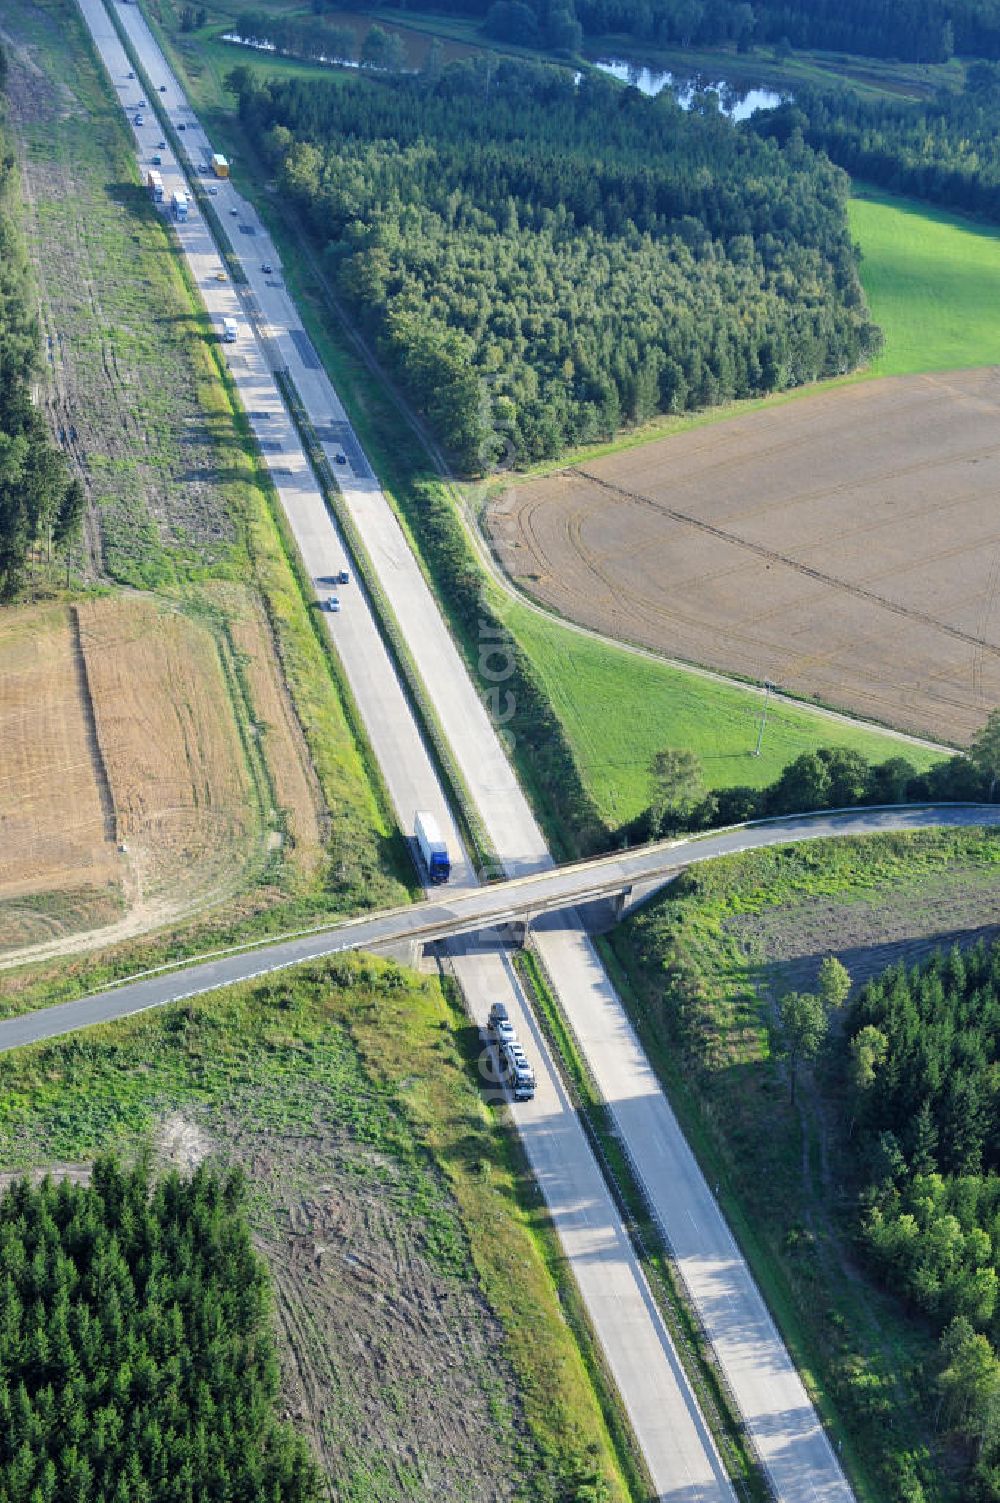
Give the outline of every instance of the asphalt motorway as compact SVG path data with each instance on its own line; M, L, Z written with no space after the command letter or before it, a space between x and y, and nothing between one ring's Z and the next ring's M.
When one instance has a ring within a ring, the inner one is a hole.
M402 942L430 943L454 935L470 936L455 952L480 957L492 946L503 952L504 944L493 936L498 926L526 916L542 924L564 922L558 911L601 896L661 884L689 866L743 851L809 840L916 831L926 829L1000 825L1000 805L960 804L851 810L790 817L727 829L715 834L658 843L524 877L461 891L447 885L435 889L426 901L355 918L248 949L219 952L178 969L162 969L78 999L0 1020L0 1053L53 1038L353 950L376 950ZM480 989L485 997L498 995L498 981ZM527 1022L524 1032L536 1036L534 1022ZM502 970L508 972L506 958L501 954Z
M546 922L537 943L662 1225L778 1497L793 1503L839 1503L852 1497L822 1428L640 1047L595 951L574 914ZM544 871L553 865L545 842L397 520L376 482L278 276L273 249L254 212L228 183L219 185L215 204L234 223L233 239L250 281L248 300L238 304L260 337L255 339L245 316L230 362L272 474L298 446L274 437L273 419L255 418L255 394L270 398L268 362L285 363L333 464L338 464L344 495L423 677L450 745L508 876ZM659 1494L677 1499L723 1496L711 1447L691 1445L699 1475L679 1466L676 1451L682 1431L691 1430L690 1395L683 1395L666 1437L657 1434L658 1413L633 1386L628 1389L608 1352ZM354 661L351 637L342 628L351 608L330 621L404 829L411 827L414 807L438 807L440 789L427 783L425 748L397 746L381 729L366 694L364 663ZM183 134L184 150L198 170L212 150L134 5L117 7L154 86L165 83L162 102ZM319 588L337 539L303 473L298 490L281 492L305 560ZM488 961L466 956L455 961L477 1017L490 989L504 980L498 951ZM541 1140L527 1113L517 1113L527 1144ZM558 1098L539 1091L538 1110L559 1112ZM210 309L217 285L209 269L201 277ZM573 1263L583 1285L586 1256ZM96 0L82 0L89 20Z
M733 1493L584 1134L561 1088L557 1071L535 1026L499 938L461 946L452 961L473 1017L483 1027L492 999L505 1000L525 1039L532 1038L538 1087L534 1100L518 1109L515 1121L624 1405L657 1496L678 1503L730 1503ZM319 403L310 381L319 364L281 279L278 256L253 208L225 181L206 180L215 208L227 226L249 282L245 290L232 286L196 205L191 218L174 229L219 336L224 316L237 319L238 341L222 347L319 602L333 591L331 578L345 562L344 544L324 504L274 380L274 368L287 367L361 520L390 512L330 387ZM416 808L435 812L453 850L456 892L476 885L436 773L363 591L356 580L339 590L342 610L324 614L403 831L411 835ZM140 81L128 79L129 62L100 0L81 0L81 10L132 125L143 177L157 152L167 196L186 182L168 146L160 147L161 129ZM202 176L212 149L136 6L123 3L116 10L194 174ZM377 561L384 584L393 584L414 562L397 527L388 556ZM197 984L193 971L174 978L174 991L187 995ZM270 969L275 962L262 952L252 970ZM123 998L96 1004L117 1016Z

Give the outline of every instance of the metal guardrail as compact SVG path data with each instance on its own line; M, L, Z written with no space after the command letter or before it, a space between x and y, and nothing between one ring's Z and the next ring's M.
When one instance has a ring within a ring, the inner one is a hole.
M709 1333L687 1292L668 1235L652 1203L630 1149L615 1125L615 1136L627 1164L635 1192L658 1233L662 1252L676 1271L672 1289L656 1265L653 1252L632 1209L629 1198L607 1156L589 1102L583 1097L542 1006L536 1011L561 1074L565 1088L583 1124L585 1132L618 1207L627 1234L633 1244L659 1310L680 1357L684 1371L720 1451L737 1495L746 1503L759 1503L759 1494L755 1492L736 1453L730 1433L734 1428L743 1440L755 1468L757 1481L772 1503L777 1503L777 1495L757 1446L715 1352ZM573 1044L579 1068L595 1101L614 1119L613 1109L604 1099L570 1019L557 1000L558 994L542 957L534 945L527 946L558 1012L560 1023ZM724 1416L701 1368L709 1367L713 1380L725 1398L728 1415ZM676 1312L675 1302L682 1303L685 1317L698 1333L700 1348L693 1343Z
M360 533L348 509L337 480L288 371L283 366L273 373L327 504L333 512L374 609L376 620L389 650L398 667L438 765L454 798L462 831L472 851L476 868L482 881L502 869L500 860L467 788L420 673Z

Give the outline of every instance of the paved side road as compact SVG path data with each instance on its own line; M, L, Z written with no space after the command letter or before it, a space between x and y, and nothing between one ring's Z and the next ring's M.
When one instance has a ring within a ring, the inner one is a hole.
M858 810L790 817L704 836L661 843L471 890L439 887L422 903L353 918L290 938L231 953L219 953L181 969L143 976L95 994L0 1021L0 1053L42 1041L351 950L370 950L409 940L424 942L462 933L479 934L476 945L456 945L456 957L480 956L489 942L481 937L495 924L523 912L539 911L555 903L568 907L605 886L610 893L653 880L665 879L689 866L742 851L819 838L835 838L936 828L1000 825L1000 805L947 805ZM498 971L490 983L469 986L473 995L481 993L487 1006L504 988ZM538 924L557 936L568 921L554 913ZM635 1092L621 1086L605 1093L612 1102L635 1101ZM590 1053L601 1057L604 1044L592 1039ZM574 1014L575 1029L581 1034L585 1021L577 1010ZM639 1098L660 1094L650 1086ZM493 945L502 957L504 947L498 939ZM478 962L474 968L481 979L484 973Z
M579 1122L559 1089L558 1077L542 1041L535 1039L535 1062L540 1084L532 1108L515 1119L631 1422L658 1497L681 1503L731 1503L732 1492L626 1238ZM277 390L272 370L287 364L295 381L319 364L282 283L278 256L255 212L229 183L208 177L215 207L227 225L249 283L243 290L217 279L220 257L199 214L177 228L179 241L219 331L224 315L237 318L240 337L224 351L318 598L331 594L330 576L345 560L343 544L325 507ZM344 609L326 618L395 808L400 828L411 834L415 809L434 809L454 849L456 887L474 890L475 880L413 714L380 639L369 603L356 581L340 591ZM212 149L135 5L117 7L150 81L156 105L166 110L193 171L202 172ZM481 954L456 954L454 967L473 1015L482 1025L493 998L503 999L529 1036L529 1016L523 996L496 940ZM333 464L361 479L371 496L385 504L331 389L328 405L310 412ZM109 73L133 120L141 94L101 0L81 0L81 7ZM154 150L160 152L168 195L184 178L169 149L157 147L160 133L154 112L147 108L143 126L133 127L144 171ZM200 984L223 984L232 977L223 967L200 982L188 971L177 989L184 995ZM123 998L92 1000L97 1011L118 1010ZM259 955L250 968L269 968L279 960ZM161 977L156 995L136 1006L165 1000ZM343 944L342 936L325 940L326 952Z
M588 939L573 919L540 935L539 949L587 1048L605 1049L608 1057L589 1061L609 1085L609 1102L669 1237L677 1246L688 1223L704 1234L707 1265L688 1259L682 1268L695 1304L718 1338L720 1359L780 1499L841 1503L851 1495L806 1395L738 1254L716 1255L721 1218L706 1184L687 1152L676 1123L642 1055L620 1003ZM544 870L552 865L544 840L393 512L373 479L343 411L297 320L287 320L288 300L269 284L253 290L269 346L274 346L286 362L317 430L329 436L328 455L335 464L342 453L344 494L433 699L435 710L508 875ZM129 4L118 10L152 72L165 66L138 12ZM171 78L167 80L169 105L200 150L206 142ZM257 237L259 226L252 210L235 197L239 237ZM667 1181L655 1171L657 1157L669 1151L686 1172ZM649 1103L643 1128L626 1106L638 1094ZM733 1313L729 1326L715 1318L720 1301ZM752 1340L732 1341L732 1331L753 1332ZM252 267L256 256L243 251L244 266ZM653 1126L656 1133L647 1141L637 1136Z

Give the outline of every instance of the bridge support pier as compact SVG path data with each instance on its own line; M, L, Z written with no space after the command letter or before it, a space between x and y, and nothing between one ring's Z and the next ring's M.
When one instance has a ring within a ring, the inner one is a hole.
M415 970L420 969L425 950L425 941L417 939L403 939L371 947L373 953L382 958L395 961L399 965Z

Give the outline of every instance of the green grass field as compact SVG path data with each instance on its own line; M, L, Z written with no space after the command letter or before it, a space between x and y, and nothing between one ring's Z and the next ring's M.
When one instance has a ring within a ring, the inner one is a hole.
M534 662L572 745L585 782L606 820L614 826L632 818L648 803L648 766L653 753L667 746L689 748L701 758L707 783L715 788L739 785L764 786L774 780L789 761L819 745L849 746L875 761L902 754L922 770L940 758L935 754L901 742L891 734L855 727L803 706L770 704L760 757L753 756L763 704L761 696L583 636L522 606L512 605L505 610L509 625Z
M858 1187L850 1177L841 1134L849 1131L850 1103L838 1071L820 1067L793 1109L784 1065L772 1055L769 1000L787 990L813 989L820 960L832 952L846 964L857 986L898 958L912 965L936 946L995 924L1000 880L1000 845L993 831L972 829L816 842L737 855L695 868L609 936L612 969L655 1070L664 1081L689 1141L707 1175L719 1184L722 1205L795 1359L839 1442L859 1503L965 1502L969 1497L938 1427L937 1351L928 1329L864 1272L853 1237Z
M870 376L885 376L995 364L1000 346L1000 232L912 200L865 190L849 202L850 231L862 250L861 276L874 317L885 333L885 354L871 367Z

